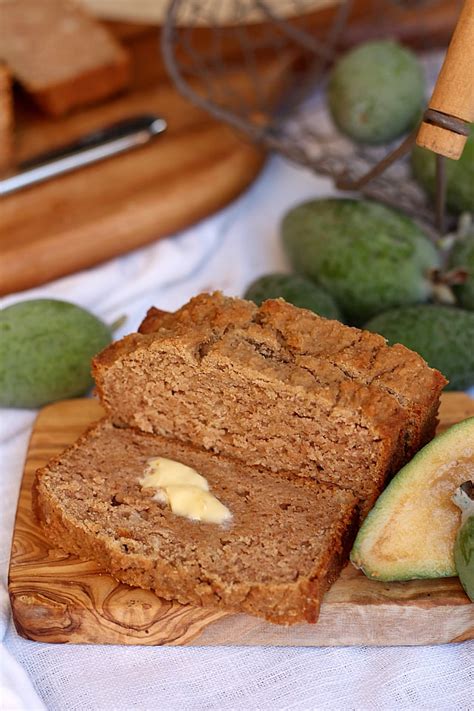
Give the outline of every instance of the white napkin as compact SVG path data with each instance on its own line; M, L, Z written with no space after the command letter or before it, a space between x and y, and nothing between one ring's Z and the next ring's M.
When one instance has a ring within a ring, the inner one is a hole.
M27 674L24 669L7 650L2 642L0 653L0 708L4 711L43 711L45 708L35 691ZM3 640L6 632L9 615L9 603L8 594L4 586L0 584L0 640Z

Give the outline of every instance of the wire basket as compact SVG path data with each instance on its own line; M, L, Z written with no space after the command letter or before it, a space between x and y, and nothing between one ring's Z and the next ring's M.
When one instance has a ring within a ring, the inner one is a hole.
M420 24L430 11L441 4L435 0L410 1L380 0L359 3L355 0L329 1L325 10L314 0L237 0L220 3L215 0L172 0L166 15L162 35L162 49L167 68L178 90L192 102L231 126L252 141L318 173L330 177L336 184L343 177L353 180L375 166L394 146L369 147L358 145L342 136L334 126L326 108L324 90L328 68L341 49L358 41L364 16L366 29L374 24L379 35L387 32L382 27L390 27L390 17L409 13L412 23L418 15ZM409 160L405 157L360 189L365 196L402 209L416 218L427 229L434 232L434 212L424 193L410 177ZM434 81L441 63L440 54L423 56L428 85ZM433 37L417 30L417 47L430 48ZM385 18L377 28L376 18Z

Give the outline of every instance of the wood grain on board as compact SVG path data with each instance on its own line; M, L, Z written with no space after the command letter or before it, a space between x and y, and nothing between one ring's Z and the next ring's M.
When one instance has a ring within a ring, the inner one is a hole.
M246 615L182 605L159 599L154 593L120 584L92 561L82 561L74 556L52 549L34 520L31 509L31 488L35 470L74 441L89 425L104 414L95 400L69 400L50 405L41 411L34 427L26 461L14 532L9 577L9 589L15 625L21 635L32 640L60 643L95 643L157 645L255 645L260 644L318 646L353 645L421 645L463 641L474 637L474 610L456 578L395 583L382 583L369 580L349 564L325 597L317 625L301 624L286 629ZM442 398L440 431L454 423L474 414L474 400L461 393L446 393Z

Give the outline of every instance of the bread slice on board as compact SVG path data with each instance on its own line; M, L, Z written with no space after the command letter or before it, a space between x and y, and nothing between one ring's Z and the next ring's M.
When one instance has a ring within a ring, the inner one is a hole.
M361 500L363 516L370 509L386 482L434 432L440 392L446 380L416 354L400 346L389 348L383 338L322 318L279 300L267 301L259 309L253 303L216 294L200 294L175 314L151 313L140 333L131 335L110 346L95 359L93 369L99 396L113 423L173 438L272 471L284 470L325 483L349 489Z
M13 162L13 109L11 79L10 73L7 67L0 62L0 175L11 167Z
M408 424L405 439L406 457L412 457L419 448L433 437L436 427L440 393L447 380L437 371L428 367L425 361L417 354L400 344L388 347L384 338L374 333L346 326L340 322L319 317L309 311L296 308L282 300L269 300L258 312L257 320L268 329L281 334L292 353L303 353L316 359L329 361L357 383L375 387L394 397L407 416ZM168 313L152 307L138 329L140 333L152 333L164 328L181 328L186 319L215 319L217 295L199 297L175 313ZM220 326L226 328L232 325L231 299L222 300L221 321L227 317L227 321Z
M95 20L90 17L74 3L67 0L8 0L0 2L0 59L7 63L14 77L45 111L54 116L62 115L76 108L108 97L125 87L129 83L130 71L128 55L111 34Z
M98 561L106 571L125 583L154 590L159 596L181 602L250 613L280 624L316 622L323 593L337 577L346 559L354 537L358 500L348 491L318 484L308 479L294 478L281 472L273 473L166 438L116 427L107 419L93 427L74 445L37 474L34 491L34 506L45 533L54 544L81 557ZM219 524L198 522L173 514L167 505L154 497L154 491L140 484L150 457L165 457L191 466L207 479L212 492L232 513L230 522Z

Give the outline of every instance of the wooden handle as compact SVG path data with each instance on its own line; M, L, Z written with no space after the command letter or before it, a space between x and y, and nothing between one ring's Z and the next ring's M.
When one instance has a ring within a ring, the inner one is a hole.
M450 44L425 116L417 136L417 144L452 159L460 158L469 133L470 123L474 121L474 0L465 0L459 19Z

